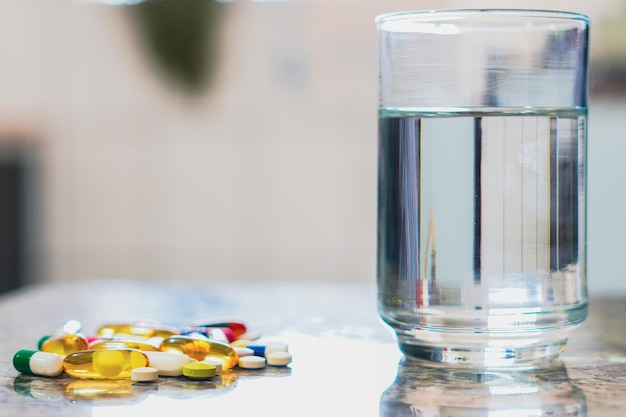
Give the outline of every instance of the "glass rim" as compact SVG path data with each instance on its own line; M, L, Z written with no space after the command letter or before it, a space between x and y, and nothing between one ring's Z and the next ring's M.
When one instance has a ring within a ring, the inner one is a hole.
M558 19L570 21L580 21L589 24L590 20L589 16L582 13L567 11L556 10L528 9L505 9L496 8L492 9L442 9L414 10L391 12L380 14L375 17L375 24L380 25L388 22L412 19L416 21L425 22L433 21L445 17L452 17L461 18L468 17L495 16L536 19Z

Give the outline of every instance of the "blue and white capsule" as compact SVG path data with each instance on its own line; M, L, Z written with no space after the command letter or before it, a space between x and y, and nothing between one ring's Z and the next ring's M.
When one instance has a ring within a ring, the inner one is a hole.
M250 349L253 351L253 355L256 356L265 357L270 354L274 352L288 352L288 347L284 344L277 344L271 343L273 344L251 344L245 347L248 349Z

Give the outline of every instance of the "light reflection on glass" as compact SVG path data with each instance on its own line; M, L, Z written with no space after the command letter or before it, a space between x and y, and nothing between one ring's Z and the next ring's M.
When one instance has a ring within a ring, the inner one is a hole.
M586 401L583 392L571 383L563 363L557 362L532 370L484 371L425 366L415 361L403 359L399 364L396 380L381 394L379 413L379 417L506 417L536 417L540 416L561 417L587 417Z

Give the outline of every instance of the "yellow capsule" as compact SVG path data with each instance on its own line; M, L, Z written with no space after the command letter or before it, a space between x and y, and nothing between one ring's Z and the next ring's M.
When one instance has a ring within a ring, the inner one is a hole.
M45 352L54 353L65 356L66 355L75 352L89 349L89 342L83 335L77 334L62 334L64 335L52 336L45 336L38 341L38 349Z
M158 351L158 348L150 344L137 341L115 340L98 340L93 342L90 346L90 350L107 349L135 349L143 351Z
M100 327L97 331L97 335L101 337L112 337L116 334L127 334L145 337L146 338L155 337L167 337L179 334L178 330L172 327L154 323L118 323L116 324L106 324Z
M81 378L108 379L121 379L130 378L132 369L142 367L148 366L149 362L148 358L143 352L133 349L102 349L98 350L90 350L72 353L65 357L63 364L64 371L69 375Z
M253 343L249 340L240 339L242 340L236 340L230 343L231 346L234 347L244 348Z
M194 359L201 360L210 357L220 359L224 364L223 369L229 369L235 366L238 362L239 357L236 351L228 345L220 342L212 341L207 339L203 340L187 336L172 336L163 340L160 346L160 351L176 351L181 352Z

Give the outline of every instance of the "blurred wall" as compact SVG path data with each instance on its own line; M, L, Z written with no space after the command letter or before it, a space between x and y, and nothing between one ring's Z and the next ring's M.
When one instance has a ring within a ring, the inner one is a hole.
M218 36L208 45L216 57L213 77L206 91L191 95L165 79L148 52L128 7L112 7L80 0L0 0L0 54L2 61L0 84L0 140L16 132L29 138L39 155L38 233L34 236L31 263L37 266L31 280L64 281L104 278L197 281L229 279L324 280L373 281L375 276L377 147L376 107L377 103L374 16L382 12L420 8L497 7L498 1L446 1L306 0L271 3L237 1L221 4ZM626 226L619 216L624 193L613 191L626 175L618 156L626 150L623 96L593 99L590 121L589 275L591 291L626 291L626 280L613 279ZM549 8L582 11L596 18L622 9L618 1L552 1ZM543 1L517 1L506 6L547 8Z

